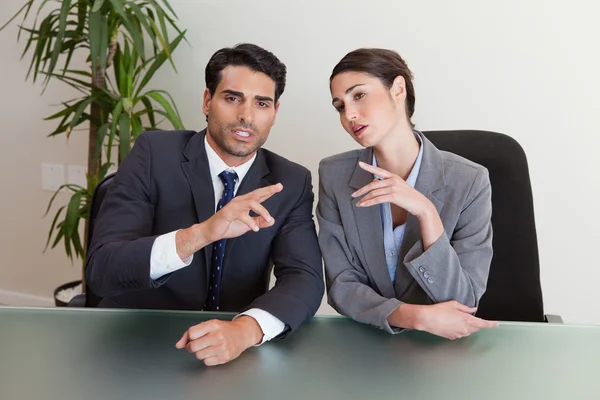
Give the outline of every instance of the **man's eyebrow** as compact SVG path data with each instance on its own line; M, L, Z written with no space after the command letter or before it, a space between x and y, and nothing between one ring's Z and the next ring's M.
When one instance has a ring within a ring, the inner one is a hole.
M257 95L256 97L255 95L255 99L260 101L269 102L274 102L274 101L271 97L265 96L261 96Z
M226 89L221 92L223 93L230 94L239 97L244 97L244 93L242 92L237 91L229 89ZM259 101L270 102L274 102L273 98L272 98L268 96L264 96L256 95L254 98Z
M221 92L224 93L225 93L240 97L244 97L244 93L242 92L232 90L228 89L226 89Z

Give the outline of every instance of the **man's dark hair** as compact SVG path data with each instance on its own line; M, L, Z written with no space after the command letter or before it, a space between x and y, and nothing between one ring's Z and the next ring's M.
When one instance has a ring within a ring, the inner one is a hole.
M263 73L270 77L275 83L275 101L276 103L284 91L286 83L286 66L272 53L254 44L239 44L231 48L223 48L214 53L206 66L205 75L206 86L212 97L218 85L222 78L222 70L228 66L245 66L253 71Z

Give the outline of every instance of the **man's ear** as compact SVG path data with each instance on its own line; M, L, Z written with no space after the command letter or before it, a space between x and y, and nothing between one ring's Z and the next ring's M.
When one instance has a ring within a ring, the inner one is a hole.
M203 96L203 103L202 110L205 116L208 116L208 112L210 107L210 103L212 99L209 89L205 89Z
M278 111L280 104L280 103L278 100L277 103L275 105L275 116L274 118L271 126L274 126L275 124L276 119Z

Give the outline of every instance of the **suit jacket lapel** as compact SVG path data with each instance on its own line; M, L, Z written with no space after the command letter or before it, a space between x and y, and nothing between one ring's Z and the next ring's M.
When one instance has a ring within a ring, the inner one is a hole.
M204 141L206 130L203 130L192 137L184 149L183 153L187 161L182 162L182 167L191 189L199 222L203 222L213 215L215 209L213 184L211 179L210 172ZM210 262L212 253L212 246L209 245L204 248L206 266L211 266Z
M381 214L379 206L364 207L357 207L356 204L361 198L351 199L352 207L354 211L357 228L365 260L366 267L370 272L382 296L389 298L394 298L394 289L387 269L384 250L383 230ZM356 190L361 188L369 183L373 180L373 175L359 167L357 163L353 174L349 183L349 186ZM372 148L367 148L360 153L359 160L369 164L372 164Z
M438 190L442 189L446 184L444 169L443 157L440 151L426 138L419 132L416 133L420 135L424 147L420 170L415 186L415 189L427 197L436 207L438 214L441 213L444 203L440 198ZM395 278L395 291L398 298L402 297L410 287L413 280L412 276L404 265L404 259L407 253L414 245L417 241L421 240L421 233L419 221L416 217L409 215L407 219L405 231L401 247L399 260Z

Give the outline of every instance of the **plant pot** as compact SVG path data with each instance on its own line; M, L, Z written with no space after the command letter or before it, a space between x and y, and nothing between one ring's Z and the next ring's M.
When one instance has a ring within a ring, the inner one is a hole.
M73 290L79 285L81 285L81 280L77 280L79 281L74 281L66 283L56 288L54 292L54 298L56 307L64 307L68 306L68 301L64 301L67 299L60 299L58 295L62 292L72 292L73 296L79 294L81 294L81 290L77 291Z

